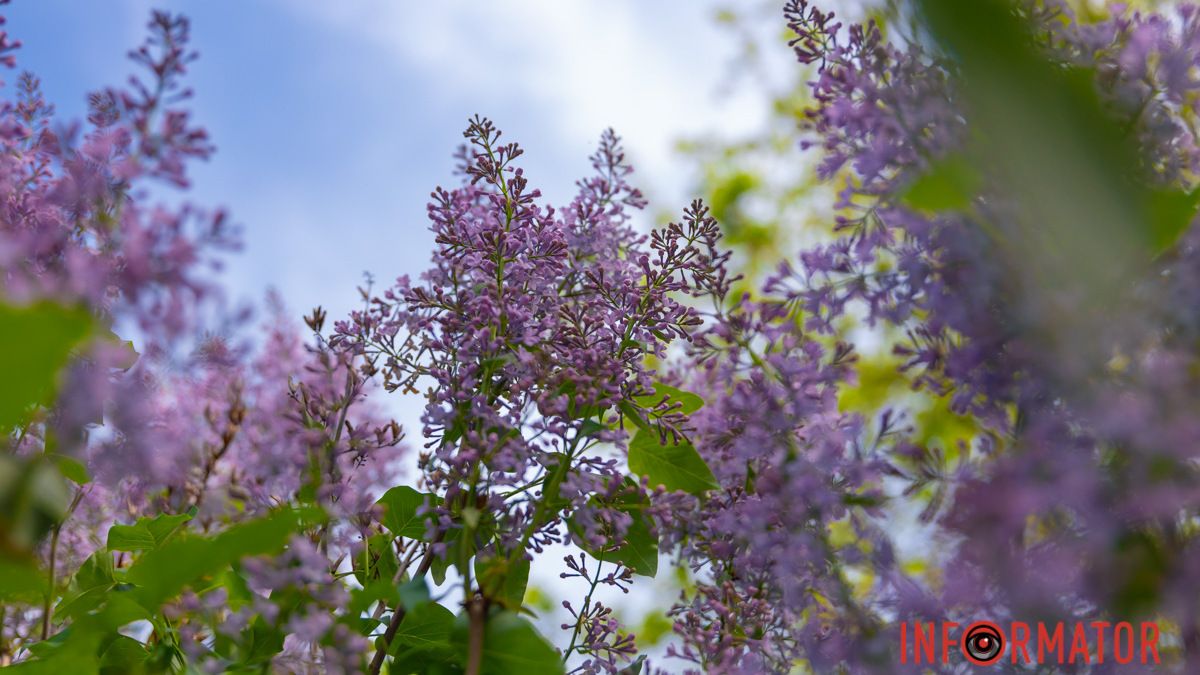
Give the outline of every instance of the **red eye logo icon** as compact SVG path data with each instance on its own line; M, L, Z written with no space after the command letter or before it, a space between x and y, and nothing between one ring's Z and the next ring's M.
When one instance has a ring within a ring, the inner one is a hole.
M995 663L1002 657L1004 642L1004 638L998 626L990 622L981 621L969 625L963 634L961 646L964 655L968 661L976 665L990 665Z

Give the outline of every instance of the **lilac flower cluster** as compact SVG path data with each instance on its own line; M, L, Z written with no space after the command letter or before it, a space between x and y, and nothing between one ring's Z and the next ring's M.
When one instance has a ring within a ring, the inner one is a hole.
M212 154L205 130L194 125L183 103L191 96L181 81L196 54L188 48L188 23L183 17L154 13L146 44L130 54L144 76L132 77L129 89L109 89L89 96L88 126L58 124L32 73L19 76L14 97L0 107L0 304L22 306L48 302L83 309L95 326L61 375L58 396L5 434L6 454L25 462L6 469L36 475L45 459L73 469L51 538L38 541L20 537L21 530L4 526L6 560L34 556L50 580L44 603L6 602L0 658L5 664L44 655L33 647L81 616L72 601L94 579L120 579L144 558L136 553L166 540L216 535L292 504L313 504L324 514L275 559L262 563L295 570L299 577L261 575L239 602L254 609L228 614L220 585L199 586L167 602L149 645L177 643L195 667L223 672L233 653L212 640L218 629L233 633L229 640L250 644L276 632L290 644L300 642L306 662L329 671L355 671L367 646L339 618L347 588L332 582L370 515L398 454L402 432L364 401L372 386L351 356L332 350L320 336L324 314L318 309L307 321L315 339L306 344L303 331L273 299L262 335L245 333L248 314L224 309L212 277L221 252L235 248L238 240L224 213L155 204L164 187L187 188L186 163ZM114 538L121 526L155 533L149 544ZM0 50L10 66L16 44L0 33ZM62 479L55 476L40 498L50 500ZM286 601L300 604L285 611L265 611ZM215 333L202 319L219 317ZM153 529L151 520L177 529ZM278 658L296 660L293 649Z
M491 121L475 117L464 134L470 145L460 153L463 186L435 191L428 209L437 243L430 269L417 284L404 277L337 328L334 345L378 365L378 374L389 391L414 391L427 381L422 481L431 494L424 537L434 572L456 565L468 600L494 608L512 604L481 578L473 585L469 561L511 572L551 544L571 539L594 555L622 557L633 527L652 528L641 511L629 508L643 489L623 476L621 456L629 426L651 429L665 437L681 434L685 417L669 396L656 396L652 360L665 358L671 342L689 336L702 320L685 298L710 295L726 286L725 255L716 250L717 227L696 204L683 221L644 237L631 228L629 210L642 208L645 200L626 180L630 171L616 135L606 131L592 160L595 175L578 182L579 194L562 210L540 205L522 170L513 163L523 152L516 144L504 144ZM585 602L573 628L591 659L583 668L611 670L634 649L630 638L603 643L614 628L597 605ZM644 539L657 566L657 550L647 531Z

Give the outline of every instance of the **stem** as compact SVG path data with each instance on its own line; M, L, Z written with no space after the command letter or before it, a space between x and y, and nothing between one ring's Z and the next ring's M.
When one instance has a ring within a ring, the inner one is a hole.
M468 601L467 610L469 619L468 656L465 675L479 675L481 667L484 643L484 635L486 619L486 600L480 596Z
M48 584L44 600L41 631L41 640L48 640L52 611L52 600L55 584L56 553L60 535L61 525L56 525L53 529L50 546L48 566Z
M563 656L563 661L565 664L569 657L575 649L578 636L584 622L584 618L590 607L591 600L601 578L601 569L603 562L597 558L597 566L595 572L595 577L591 580L591 585L576 620L570 643Z
M374 675L379 674L387 654L390 643L394 638L405 615L403 606L397 605L382 638L381 643L377 649L369 668L369 674ZM432 545L426 551L421 563L413 576L415 578L424 576L428 571L433 561ZM442 537L440 533L433 543L438 543Z
M48 640L53 609L52 602L55 588L56 564L56 554L62 526L78 506L84 493L81 487L75 494L64 518L53 527L51 540L48 564L48 583L44 599L41 630L41 640Z

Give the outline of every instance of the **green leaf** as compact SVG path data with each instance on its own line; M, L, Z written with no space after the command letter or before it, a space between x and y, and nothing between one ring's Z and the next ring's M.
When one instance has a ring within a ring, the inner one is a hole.
M57 468L41 457L26 459L0 454L0 545L0 550L8 551L10 556L20 553L31 554L49 532L65 517L70 501L70 490L67 482Z
M465 542L464 531L458 527L445 531L443 542L446 547L443 555L435 555L432 560L429 571L431 577L436 585L441 585L445 580L447 571L452 567L456 568L460 560L464 557L463 552L464 547L469 548L465 557L470 558L474 553L474 542Z
M0 429L8 429L21 422L30 406L48 403L54 391L58 374L66 364L72 350L90 334L93 320L85 310L45 302L25 307L14 307L0 303L0 373L4 373L4 386L0 388Z
M456 619L450 610L435 602L425 601L408 610L389 648L389 652L394 658L389 673L432 673L462 671L453 667L462 655L451 645L451 633Z
M651 486L663 485L667 490L681 490L699 496L719 486L712 472L690 442L682 441L673 445L668 439L667 445L660 443L658 434L648 429L642 429L637 432L629 446L628 459L630 470L636 474L647 478Z
M100 672L104 675L117 675L143 673L147 671L146 665L148 654L145 645L134 639L120 634L105 648L100 660Z
M66 673L85 675L100 672L100 660L96 656L118 636L118 629L131 623L150 619L150 614L130 598L131 593L117 591L109 594L107 600L99 610L79 615L71 625L49 640L31 646L30 651L36 657L11 667L14 672L25 673L44 673L51 675Z
M396 587L390 579L381 579L370 582L362 588L351 589L351 599L347 609L347 614L356 617L366 611L377 602L382 602L389 607L393 607L400 602L400 596Z
M245 637L245 641L240 648L241 657L238 661L240 665L249 669L260 670L283 650L285 636L283 632L276 627L269 624L260 617L256 617Z
M1189 192L1160 190L1154 190L1149 194L1148 203L1151 219L1151 248L1156 255L1172 247L1194 222L1200 202L1200 187Z
M47 585L47 578L44 573L37 569L32 561L22 562L0 557L0 601L7 602L17 600L33 601L40 598L44 595Z
M900 197L904 204L914 209L932 212L948 210L964 210L971 206L971 201L978 192L982 184L982 179L975 167L963 156L955 155L936 162L922 175L910 184Z
M484 632L481 675L564 675L564 667L559 653L534 627L527 619L512 611L503 611L488 617ZM460 616L456 623L452 638L454 646L461 655L466 655L468 638L465 617Z
M476 556L474 568L479 585L485 597L502 605L508 609L519 610L522 604L527 586L531 562L522 556L514 562L502 557L488 557Z
M431 595L424 576L413 579L399 586L397 590L401 604L406 608L414 608L422 604L430 601Z
M653 577L658 573L658 542L652 531L650 519L645 510L650 502L638 484L627 478L624 486L613 501L603 505L630 514L632 521L619 545L610 538L601 548L594 547L581 536L583 529L574 514L567 519L568 528L574 536L577 545L598 560L621 563L636 574ZM593 505L602 505L594 496L590 502Z
M589 437L596 436L607 429L608 429L608 426L593 419L585 419L580 425L578 429L578 435L582 437Z
M80 485L85 485L91 481L90 475L84 463L74 458L68 456L57 454L52 454L47 457L55 464L62 475L68 479Z
M654 394L636 397L635 402L644 409L652 409L665 402L668 407L678 403L680 412L686 415L690 415L704 406L704 400L699 396L662 383L654 383Z
M116 585L111 554L106 550L101 549L93 553L80 567L72 578L68 589L54 610L56 621L61 622L68 618L90 611L103 604L110 590Z
M148 609L156 609L161 603L177 594L193 582L203 577L219 573L242 557L273 553L283 549L287 540L296 528L297 518L292 511L280 511L270 516L234 526L212 538L193 536L176 538L160 547L149 551L137 559L127 572L126 579L139 587L136 592L139 601Z
M552 512L558 512L569 505L569 501L560 496L561 484L569 472L569 464L560 475L559 470L563 463L568 461L568 457L563 453L551 453L546 456L545 463L546 471L541 498Z
M398 570L398 563L395 552L392 546L393 538L386 534L374 534L367 539L365 552L356 555L354 561L354 574L360 584L367 584L377 580L384 580L390 584Z
M424 602L407 611L393 639L390 650L393 654L403 651L407 648L424 648L441 646L450 647L449 639L454 620L453 612L436 602Z
M151 550L159 547L186 522L193 517L190 513L172 515L164 514L151 518L147 517L141 518L133 525L113 525L109 530L107 537L107 549L114 551L126 551Z
M639 429L649 429L650 426L643 416L641 410L636 406L628 401L622 401L618 403L618 407L624 418L630 422Z
M409 486L398 486L388 490L377 502L384 510L381 522L394 536L417 540L424 540L429 515L417 514L422 507L436 505L438 500L436 496L419 492Z

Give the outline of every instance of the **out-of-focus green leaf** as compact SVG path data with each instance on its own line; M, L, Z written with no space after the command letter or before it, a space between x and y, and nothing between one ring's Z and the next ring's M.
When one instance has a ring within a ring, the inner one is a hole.
M66 514L70 500L70 490L58 469L51 463L40 457L27 459L2 454L0 458L0 550L7 551L9 555L29 555Z
M682 490L698 496L720 487L712 472L691 443L681 439L677 443L668 438L665 443L660 441L659 435L651 430L643 429L638 431L629 445L628 452L629 467L632 472L648 479L650 486L662 485L669 490Z
M121 634L115 638L104 650L100 660L100 671L102 675L134 675L147 672L147 666L148 653L146 647L141 642Z
M92 320L86 311L46 302L24 307L16 307L0 303L0 373L4 373L4 386L0 388L0 428L7 429L20 422L30 406L46 403L52 395L58 374L66 364L72 349L88 336L92 327Z
M31 602L41 598L45 592L47 581L47 577L31 561L25 562L20 562L0 557L0 601L9 602L22 600Z
M236 525L212 538L195 536L179 537L139 557L127 572L126 579L138 587L135 592L139 601L149 609L156 609L161 603L177 594L191 583L205 576L217 574L242 557L273 553L282 549L297 526L297 516L290 511L281 511L270 516Z
M530 622L515 612L503 611L488 617L484 632L481 675L561 675L565 672L559 652L534 628ZM452 632L452 644L460 654L466 656L468 635L465 616L459 615Z
M957 94L964 103L969 130L965 156L985 178L987 191L1000 195L1002 208L972 216L994 242L997 259L1007 267L1005 278L1022 332L1037 338L1048 350L1064 355L1056 377L1083 390L1112 357L1110 345L1094 337L1115 322L1139 331L1138 304L1129 291L1135 279L1150 273L1153 259L1173 244L1195 217L1197 196L1161 185L1137 145L1133 119L1118 119L1119 113L1103 101L1097 84L1104 79L1092 70L1066 66L1044 54L1043 38L1010 0L917 0L915 6L930 36L953 63Z
M84 463L75 458L63 455L54 454L48 457L56 466L63 476L79 485L83 485L87 484L91 481L91 477Z
M192 512L182 514L164 514L151 518L147 517L141 518L133 525L113 525L109 530L107 537L107 548L112 551L126 551L151 550L159 547L185 523L193 517Z
M390 607L394 607L400 600L396 585L392 583L391 579L381 579L370 582L361 588L351 589L351 599L346 612L352 616L357 616L368 610L375 602L381 602Z
M901 196L901 201L911 208L926 211L960 210L968 208L983 182L977 170L964 156L954 155L938 162L907 187Z
M411 580L400 585L397 589L400 601L405 608L413 608L431 600L431 597L427 582L423 576Z
M995 176L1006 194L1014 195L1024 229L1008 243L1016 256L1032 256L1031 265L1044 261L1036 273L1064 269L1068 276L1085 284L1126 273L1175 240L1194 214L1196 201L1191 195L1160 195L1136 169L1142 164L1123 123L1115 119L1101 102L1092 71L1063 68L1043 56L1030 30L1007 0L919 0L918 6L932 35L959 67L972 127L972 160L986 175ZM1053 277L1038 279L1043 284L1057 280Z
M1157 254L1172 248L1180 237L1195 221L1200 200L1200 187L1189 192L1161 190L1153 190L1149 196L1149 203L1152 244L1153 251Z

